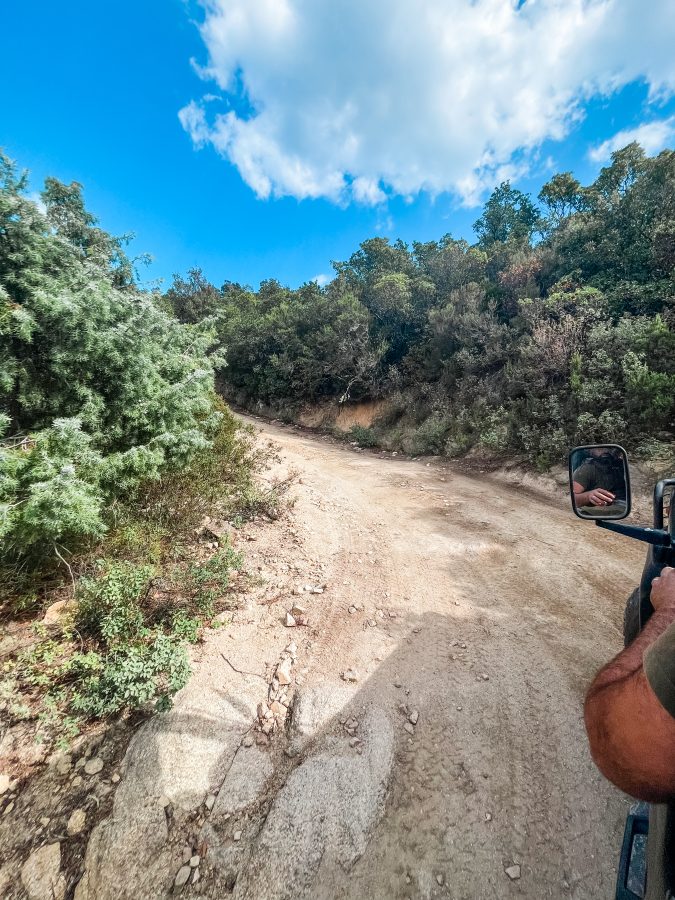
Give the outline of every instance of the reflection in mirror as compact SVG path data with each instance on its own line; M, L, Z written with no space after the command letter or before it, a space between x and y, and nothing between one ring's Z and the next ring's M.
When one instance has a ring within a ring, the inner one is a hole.
M570 477L573 501L577 515L587 518L623 518L628 514L629 492L626 455L621 447L610 445L598 445L578 448L572 452L570 459Z

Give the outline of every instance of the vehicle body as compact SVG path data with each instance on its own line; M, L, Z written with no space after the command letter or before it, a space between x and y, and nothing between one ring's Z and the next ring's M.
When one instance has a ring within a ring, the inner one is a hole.
M664 565L675 566L675 505L672 501L675 487L675 478L662 479L655 484L653 498L653 521L651 526L638 526L622 522L631 512L630 475L627 454L622 447L610 443L575 447L569 454L569 473L571 500L574 513L580 518L592 519L597 526L647 544L646 559L640 582L628 599L624 615L624 642L626 646L637 636L654 611L650 599L652 580L659 575ZM646 848L648 832L648 804L636 802L631 808L627 819L621 853L615 900L640 900L645 896L646 874ZM587 485L576 480L582 467L594 458L612 456L612 465L618 465L619 459L623 467L624 489L621 495L625 502L616 503L609 499L595 499L582 507L577 501L578 497L587 498L589 490L579 491Z

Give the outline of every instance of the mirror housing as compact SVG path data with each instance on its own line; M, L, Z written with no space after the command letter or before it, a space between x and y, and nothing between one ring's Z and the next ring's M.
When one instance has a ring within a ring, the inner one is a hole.
M623 519L630 513L631 505L630 476L626 451L621 446L614 444L593 444L573 448L569 455L569 474L570 496L574 513L580 518L598 520L610 520Z

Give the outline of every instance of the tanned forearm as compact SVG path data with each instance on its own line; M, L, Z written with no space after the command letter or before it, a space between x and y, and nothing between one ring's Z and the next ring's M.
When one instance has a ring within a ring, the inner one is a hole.
M586 704L597 694L609 686L622 682L642 668L644 651L675 621L675 607L665 607L654 612L645 626L631 644L627 647L598 672L589 689L586 699Z
M672 797L675 792L675 767L673 758L675 721L660 705L643 672L644 651L675 621L675 607L671 606L656 610L643 630L631 644L598 673L587 694L584 713L591 753L597 765L606 777L627 793L650 802L661 802Z

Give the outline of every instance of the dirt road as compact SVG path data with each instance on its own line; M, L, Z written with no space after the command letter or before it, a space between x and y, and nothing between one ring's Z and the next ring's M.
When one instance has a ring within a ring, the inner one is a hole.
M92 834L77 900L167 896L177 880L191 896L248 900L358 900L541 898L610 899L627 801L598 775L588 755L581 715L583 692L595 670L620 648L623 603L641 571L642 555L636 546L573 517L562 494L548 498L485 476L466 476L446 463L384 458L288 428L254 422L281 450L280 475L292 468L298 473L292 517L276 527L254 523L245 555L263 586L257 599L245 598L230 627L209 633L193 678L170 713L138 732L127 753L112 816ZM269 703L268 685L279 659L285 659L294 695L285 724L270 740L252 727ZM306 607L307 627L284 628L284 614L294 602Z
M312 648L308 679L316 683L335 681L336 674L352 667L359 673L358 702L395 710L403 702L420 713L412 736L404 730L405 715L395 712L396 748L384 814L349 878L327 888L326 896L386 898L440 894L471 899L508 896L608 898L611 894L627 801L600 778L589 758L580 717L583 692L595 670L620 648L623 603L641 571L642 553L630 543L575 519L559 496L548 501L485 477L466 477L441 464L388 459L322 441L295 430L264 425L264 432L281 445L286 463L300 472L303 485L296 512L311 551L327 560L332 588L322 599L321 634ZM504 868L520 864L521 878L511 883ZM348 615L348 606L362 603L366 609Z

